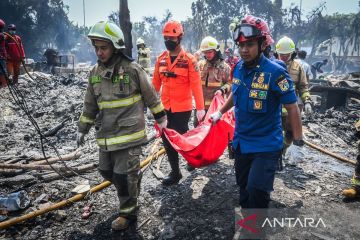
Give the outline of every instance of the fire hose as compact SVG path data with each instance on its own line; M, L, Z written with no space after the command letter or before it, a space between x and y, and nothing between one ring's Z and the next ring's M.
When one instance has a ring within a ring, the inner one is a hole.
M326 154L335 158L344 162L349 163L355 165L356 165L356 161L348 159L342 156L336 154L327 150L316 145L308 141L304 140L305 144L317 150Z
M9 221L0 222L0 229L5 229L11 226L21 222L25 221L43 214L60 208L83 199L89 194L97 192L113 184L109 181L105 181L100 184L90 189L90 191L85 193L81 193L69 198L54 204L48 207L31 212L25 215L8 220ZM144 168L150 164L153 160L157 158L161 155L165 153L165 149L163 148L156 152L157 153L151 155L144 160L140 163L140 168Z

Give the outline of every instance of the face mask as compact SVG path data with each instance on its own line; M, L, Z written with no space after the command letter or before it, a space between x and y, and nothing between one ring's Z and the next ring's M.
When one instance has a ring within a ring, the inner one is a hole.
M165 41L165 45L167 49L167 50L171 51L175 50L175 49L177 46L178 45L177 42L171 40L167 40Z
M15 35L16 31L11 30L11 31L8 32L12 35Z

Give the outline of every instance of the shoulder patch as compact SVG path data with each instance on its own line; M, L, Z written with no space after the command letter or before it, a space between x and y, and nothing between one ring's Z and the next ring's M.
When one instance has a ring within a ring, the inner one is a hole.
M285 77L283 74L282 74L275 80L276 84L277 84L286 78Z

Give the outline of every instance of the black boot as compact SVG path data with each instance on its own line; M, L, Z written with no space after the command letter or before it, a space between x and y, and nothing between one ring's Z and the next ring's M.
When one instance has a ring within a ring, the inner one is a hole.
M163 179L162 182L163 185L170 185L177 184L180 180L182 177L182 175L179 168L179 162L178 160L176 161L170 161L170 165L172 170L171 170L170 174Z
M190 172L194 170L195 170L195 168L188 164L187 163L186 169Z

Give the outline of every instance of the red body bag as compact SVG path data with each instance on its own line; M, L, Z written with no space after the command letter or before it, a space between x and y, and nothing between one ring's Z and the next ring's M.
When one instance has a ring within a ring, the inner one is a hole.
M220 96L215 96L209 108L204 121L199 124L196 128L190 130L182 135L171 129L164 129L164 133L167 138L175 150L181 154L192 167L199 167L206 166L215 162L216 162L223 153L228 144L228 141L233 139L235 120L233 111L229 111L223 115L221 119L213 126L209 115L215 112L224 104L225 100Z

